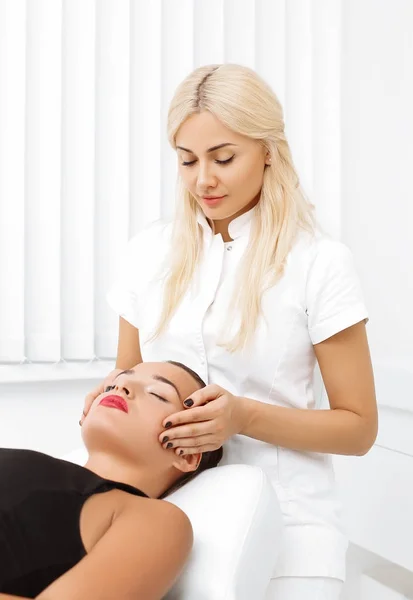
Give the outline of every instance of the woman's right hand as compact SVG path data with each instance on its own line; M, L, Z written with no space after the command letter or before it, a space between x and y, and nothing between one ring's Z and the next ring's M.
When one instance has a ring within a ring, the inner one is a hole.
M123 371L123 369L114 369L107 375L103 381L98 384L93 390L86 395L84 402L84 406L82 416L79 422L79 426L83 424L84 420L88 413L92 404L97 397L102 394L107 386L111 385L114 379L117 375Z

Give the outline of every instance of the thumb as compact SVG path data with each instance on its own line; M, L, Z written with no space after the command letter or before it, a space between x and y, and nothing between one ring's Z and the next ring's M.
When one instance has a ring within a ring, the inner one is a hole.
M86 396L84 400L84 404L82 416L79 423L82 425L84 420L90 409L94 401L104 390L104 383L102 382L97 386L90 392Z

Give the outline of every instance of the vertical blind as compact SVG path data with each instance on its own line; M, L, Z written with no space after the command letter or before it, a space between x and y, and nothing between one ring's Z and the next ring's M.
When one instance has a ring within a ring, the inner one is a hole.
M284 107L287 134L303 187L317 206L319 220L328 231L340 238L340 0L273 0L0 0L0 363L79 361L116 356L117 318L106 304L105 294L117 270L125 243L140 227L157 218L173 214L177 160L166 138L166 119L169 102L177 85L192 69L203 64L233 62L252 67L272 86Z

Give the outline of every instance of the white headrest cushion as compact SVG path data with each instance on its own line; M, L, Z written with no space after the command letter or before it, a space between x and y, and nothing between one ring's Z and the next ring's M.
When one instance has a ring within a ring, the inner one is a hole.
M281 543L282 527L282 516L276 495L267 477L260 468L246 465L226 465L205 471L166 499L177 505L188 515L194 529L194 547L190 558L180 578L166 598L170 600L259 600L264 598L277 557L277 538Z

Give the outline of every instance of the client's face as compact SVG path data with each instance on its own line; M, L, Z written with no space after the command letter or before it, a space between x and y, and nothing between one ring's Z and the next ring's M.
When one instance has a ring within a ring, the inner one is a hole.
M159 442L159 436L163 429L162 423L170 414L183 410L183 401L200 387L197 381L183 369L177 366L161 362L137 364L133 369L119 374L110 387L106 388L105 392L96 398L82 426L82 438L89 452L98 451L113 452L126 458L160 467L171 466L178 459L173 449L165 450Z

